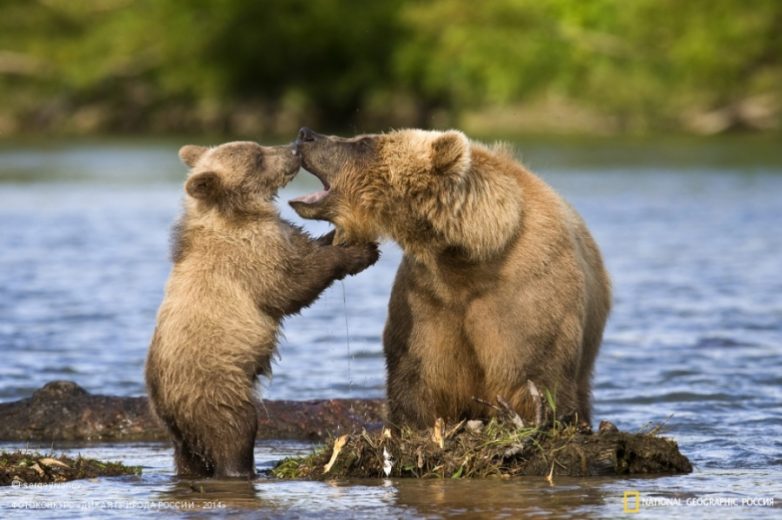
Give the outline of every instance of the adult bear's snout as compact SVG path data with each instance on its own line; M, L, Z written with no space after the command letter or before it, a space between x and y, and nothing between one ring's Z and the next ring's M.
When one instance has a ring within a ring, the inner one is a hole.
M315 140L319 135L311 129L306 127L302 127L299 131L298 136L298 142L311 142Z

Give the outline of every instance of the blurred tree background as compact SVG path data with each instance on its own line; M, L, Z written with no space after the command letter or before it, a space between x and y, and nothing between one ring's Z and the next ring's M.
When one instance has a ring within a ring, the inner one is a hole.
M301 123L335 131L377 131L391 126L460 127L477 134L570 133L602 134L669 132L710 134L738 130L778 131L782 115L782 2L774 0L447 0L0 0L0 135L49 134L212 133L238 135L290 135Z

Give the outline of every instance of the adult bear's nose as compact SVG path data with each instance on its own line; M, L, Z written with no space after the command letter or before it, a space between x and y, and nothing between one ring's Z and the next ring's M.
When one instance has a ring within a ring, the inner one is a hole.
M315 140L315 132L310 129L311 128L303 127L299 130L298 137L299 142L310 142Z

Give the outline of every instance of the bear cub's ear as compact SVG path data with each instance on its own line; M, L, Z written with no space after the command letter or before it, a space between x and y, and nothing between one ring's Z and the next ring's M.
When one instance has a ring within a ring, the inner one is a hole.
M221 190L221 182L219 176L214 172L208 171L199 173L193 175L186 181L185 188L188 194L193 198L204 201L213 201L217 199Z
M207 151L206 147L194 145L185 145L179 150L178 154L180 159L183 163L189 167L194 167L199 158Z
M454 130L449 130L436 137L432 144L432 159L434 172L438 174L447 175L463 175L469 170L471 163L471 153L469 140L464 133Z

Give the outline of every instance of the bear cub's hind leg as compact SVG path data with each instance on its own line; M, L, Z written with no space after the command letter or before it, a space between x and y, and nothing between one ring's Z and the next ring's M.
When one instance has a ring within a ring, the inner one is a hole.
M218 433L213 439L221 439L221 445L212 447L214 458L214 478L231 478L252 479L256 477L254 461L254 451L257 428L257 412L253 404L247 403L233 419L237 423L235 428L229 428L221 437Z
M179 441L175 441L174 454L174 459L177 472L179 476L194 478L202 478L209 477L213 474L203 457L198 456L185 442Z

